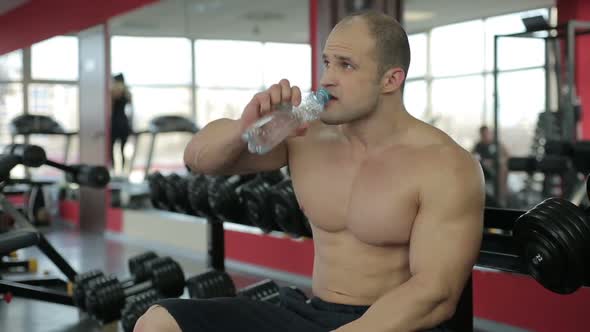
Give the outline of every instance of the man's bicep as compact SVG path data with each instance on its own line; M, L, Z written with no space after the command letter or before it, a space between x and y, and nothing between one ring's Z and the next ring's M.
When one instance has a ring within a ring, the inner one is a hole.
M245 150L240 156L234 165L225 171L231 174L238 174L269 171L280 169L288 164L288 146L286 142L282 142L266 154L261 155L255 154Z
M465 169L448 174L440 173L439 181L426 186L422 194L419 212L415 221L410 242L410 267L413 275L421 275L427 278L432 278L442 282L453 290L458 291L463 284L477 257L481 243L483 216L484 195L482 175L479 168L468 164Z

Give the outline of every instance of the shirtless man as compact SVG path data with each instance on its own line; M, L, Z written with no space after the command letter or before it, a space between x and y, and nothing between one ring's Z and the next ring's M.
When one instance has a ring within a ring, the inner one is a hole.
M333 96L320 120L303 129L265 155L250 154L240 136L250 124L282 102L300 103L302 92L285 80L254 96L239 120L222 119L212 122L196 134L185 150L185 162L196 172L211 174L238 174L273 170L289 165L297 199L312 224L315 253L311 301L306 301L293 291L281 290L281 306L241 299L196 300L184 299L166 300L151 308L136 324L135 331L356 331L360 332L397 331L445 331L444 322L452 317L461 293L478 255L482 233L484 182L480 164L443 132L411 116L404 108L402 94L410 59L409 45L404 30L393 18L380 13L364 13L345 18L331 31L324 48L325 71L320 82Z

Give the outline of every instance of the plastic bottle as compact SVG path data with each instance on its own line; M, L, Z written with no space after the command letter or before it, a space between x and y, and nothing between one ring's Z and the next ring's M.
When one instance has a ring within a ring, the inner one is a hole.
M278 109L259 119L253 124L243 133L242 138L248 145L248 149L251 153L262 154L266 154L291 134L296 129L305 123L317 119L330 98L329 92L322 88L315 93L311 93L306 96L298 106L293 106L289 104L281 105Z

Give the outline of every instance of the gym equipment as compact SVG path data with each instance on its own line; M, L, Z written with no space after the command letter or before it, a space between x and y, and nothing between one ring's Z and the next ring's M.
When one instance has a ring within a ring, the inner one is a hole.
M279 286L273 281L269 279L266 279L242 289L237 292L237 296L249 298L256 301L260 301L267 302L275 304L279 304Z
M132 169L137 155L137 149L140 137L147 134L150 138L150 143L148 152L148 156L144 171L145 178L147 179L152 164L154 148L155 148L156 139L160 134L171 133L187 133L192 135L198 131L198 129L194 122L188 118L174 115L168 115L164 116L159 116L152 119L148 126L148 130L135 132L131 136L135 138L135 148L129 164L130 171Z
M121 318L121 324L125 332L132 332L137 321L149 308L151 306L159 300L164 298L155 290L149 290L145 292L137 295L130 299L126 304L122 311Z
M304 236L311 237L311 228L307 219L299 207L293 188L291 179L286 179L272 187L268 198L269 202L268 205L272 210L274 220L280 229L292 237L297 238Z
M570 158L574 168L581 173L587 174L590 170L590 141L578 141L574 143L562 141L548 141L545 145L545 151L546 155L552 155Z
M580 288L588 276L588 267L584 267L590 260L590 226L582 210L569 201L556 198L549 198L536 206L517 219L514 228L514 237L521 249L523 262L529 273L544 287L559 294L569 294Z
M63 136L66 140L64 151L64 159L63 163L67 163L69 154L69 149L71 142L71 138L77 134L77 132L68 132L57 122L52 118L45 115L23 114L12 119L9 125L9 129L11 133L12 144L16 143L16 136L24 136L25 140L32 135L52 135Z
M200 174L196 174L189 178L187 186L187 194L189 199L189 203L194 214L201 217L206 218L212 217L213 215L209 205L208 196L208 190L209 182L214 178L204 175Z
M86 309L86 293L100 285L97 278L104 277L103 272L98 270L93 270L79 274L76 276L72 294L74 303L80 310L85 311ZM128 260L128 267L132 277L121 281L121 284L128 285L145 281L149 279L151 275L150 267L147 263L159 257L152 251L149 251L133 257Z
M268 172L259 174L256 178L243 184L238 191L241 199L246 220L250 224L259 227L263 232L268 233L279 228L275 223L271 205L267 203L271 191L271 187L279 182L284 178L278 170L277 172Z
M148 267L151 272L151 278L147 281L130 285L124 285L115 277L98 277L96 286L87 290L86 297L86 307L90 315L96 319L106 323L121 318L121 311L124 307L126 298L137 295L151 289L155 289L165 297L178 297L182 295L185 285L184 272L177 262L168 257L161 257L148 262Z
M108 182L108 173L103 170L95 170L101 166L88 167L81 165L73 167L47 160L44 150L38 146L23 144L14 144L4 149L4 154L0 154L0 190L6 184L11 169L20 164L30 167L38 167L42 165L48 165L59 169L75 175L69 178L81 185L99 186L101 183ZM31 225L30 221L9 202L2 191L0 195L0 208L14 220L14 229L0 235L0 254L5 254L23 248L36 245L58 268L70 282L74 283L77 273L46 239L44 235ZM0 277L0 293L10 293L16 296L67 305L74 305L72 296L67 293L68 284L59 278L47 278L12 281ZM106 174L107 177L81 176L81 173L88 174Z
M186 280L186 284L190 298L195 298L204 299L220 297L232 297L236 296L236 288L230 276L226 272L217 270L211 270L192 277Z
M273 303L278 303L279 286L274 281L266 279L237 291L235 286L230 276L224 271L211 270L204 273L189 278L186 282L190 298L206 299L222 297L236 297L234 296L245 297L257 301L263 301Z
M4 212L0 209L0 233L4 233L10 231L14 226L14 218L12 218L9 214Z
M150 192L150 199L152 204L155 208L165 210L170 210L170 205L166 193L166 179L160 172L156 171L148 176L147 179L149 184Z
M243 218L244 212L237 189L243 184L253 179L255 175L250 174L248 175L235 175L228 177L216 177L209 183L208 190L208 199L209 205L213 213L219 220L228 221L236 223L245 223Z
M182 177L175 173L171 173L166 179L164 190L169 203L169 207L172 211L189 214L193 214L192 208L191 208L188 195L188 183L189 179L186 177Z

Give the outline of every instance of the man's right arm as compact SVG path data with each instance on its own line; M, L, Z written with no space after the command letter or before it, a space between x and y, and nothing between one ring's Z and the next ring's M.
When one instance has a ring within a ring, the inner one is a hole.
M185 164L193 171L198 173L218 175L227 175L251 173L275 170L288 164L288 149L286 140L264 155L253 154L248 151L246 143L241 140L242 133L252 124L260 118L271 112L281 103L290 103L294 105L299 105L301 101L301 90L295 86L291 87L288 80L284 79L267 90L255 95L245 108L239 120L222 119L211 122L195 134L185 149L184 158ZM300 128L293 134L300 135L305 133L305 128Z
M227 175L251 173L278 169L286 165L288 160L287 145L284 141L268 153L263 155L253 154L248 151L247 146L241 139L242 125L240 120L220 119L210 123L194 135L184 151L184 162L193 172L216 175Z

